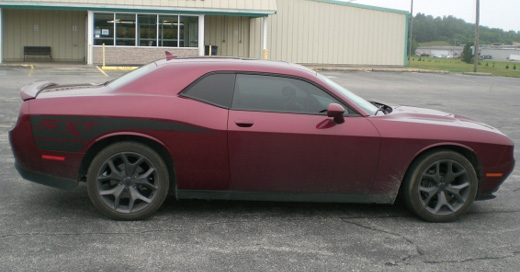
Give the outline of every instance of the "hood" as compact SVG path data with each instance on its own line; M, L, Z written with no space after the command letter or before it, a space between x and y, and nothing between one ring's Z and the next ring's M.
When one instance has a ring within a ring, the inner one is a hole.
M396 106L391 113L384 116L376 117L389 121L397 121L402 123L417 124L422 124L426 126L453 128L461 128L485 131L501 134L504 135L499 130L491 126L471 118L465 116L448 113L436 110L405 106Z

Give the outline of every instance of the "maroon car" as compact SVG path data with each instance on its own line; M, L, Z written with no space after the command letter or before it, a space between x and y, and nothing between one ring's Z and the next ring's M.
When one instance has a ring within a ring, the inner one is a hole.
M425 220L437 222L456 220L466 212L475 199L489 199L514 168L513 141L493 127L466 117L425 109L401 106L395 107L365 101L320 74L298 65L278 62L223 58L193 58L156 61L105 84L61 85L40 81L23 87L21 91L23 102L17 123L9 135L18 171L24 179L59 188L73 188L80 182L86 182L90 199L98 210L111 218L127 220L147 218L160 207L168 194L180 199L206 199L378 203L392 203L400 193L411 210Z

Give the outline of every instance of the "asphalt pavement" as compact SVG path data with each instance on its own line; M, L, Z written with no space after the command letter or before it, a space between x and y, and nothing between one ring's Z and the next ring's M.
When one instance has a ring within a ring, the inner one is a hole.
M89 202L85 185L69 191L50 188L23 180L15 170L8 140L8 131L16 121L21 101L18 91L23 85L41 79L60 83L103 82L123 73L119 71L106 71L106 76L93 66L69 65L38 65L34 66L0 66L0 271L296 271L518 271L520 264L520 171L518 166L492 200L476 202L465 216L457 222L440 224L428 223L409 213L403 205L370 205L226 201L175 201L171 196L154 217L144 221L128 222L112 221L101 216ZM323 71L325 75L367 99L388 103L424 107L470 116L496 127L513 139L517 146L520 141L520 79L484 76L403 72L339 71ZM514 157L519 161L520 151L518 145Z

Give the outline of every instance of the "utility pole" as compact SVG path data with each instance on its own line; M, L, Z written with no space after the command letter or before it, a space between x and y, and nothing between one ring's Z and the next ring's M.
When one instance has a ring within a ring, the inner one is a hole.
M476 0L476 16L475 31L475 35L474 54L474 72L476 73L477 71L479 59L478 48L479 50L479 24L480 4L480 0Z
M409 23L410 23L409 39L408 62L408 66L412 67L411 66L412 48L413 41L412 37L413 29L413 0L411 0L411 7Z

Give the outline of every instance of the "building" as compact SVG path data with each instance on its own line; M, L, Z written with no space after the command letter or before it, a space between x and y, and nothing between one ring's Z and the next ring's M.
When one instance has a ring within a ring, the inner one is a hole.
M62 62L80 62L90 64L142 64L163 57L166 50L177 56L199 56L211 51L217 55L256 58L265 58L305 64L366 65L403 66L406 62L408 23L408 12L330 0L88 0L21 0L17 1L0 1L0 62L16 62L53 59ZM50 54L34 52L34 46L49 48Z
M418 47L415 51L415 55L418 56L426 56L438 58L460 58L462 53L463 47L464 46L420 46L422 47Z

